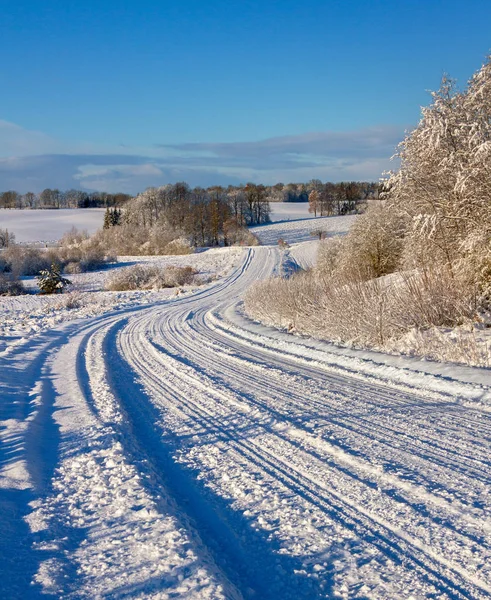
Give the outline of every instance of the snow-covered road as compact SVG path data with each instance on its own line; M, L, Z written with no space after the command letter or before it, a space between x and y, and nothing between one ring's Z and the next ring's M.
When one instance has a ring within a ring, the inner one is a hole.
M248 322L240 313L240 297L251 283L278 270L281 255L275 247L246 249L239 266L227 277L190 295L65 325L14 349L0 364L2 434L0 508L6 518L0 540L2 598L33 598L46 594L66 598L253 598L257 599L342 598L487 598L491 596L490 487L491 417L488 388L470 379L423 373L409 361L387 368L373 360L331 352L328 345L295 339Z

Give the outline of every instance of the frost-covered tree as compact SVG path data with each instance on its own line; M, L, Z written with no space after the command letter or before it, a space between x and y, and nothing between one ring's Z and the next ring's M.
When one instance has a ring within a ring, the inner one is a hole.
M65 287L72 283L61 275L61 267L57 264L53 263L49 269L41 270L37 278L40 291L43 294L49 294L62 293Z
M392 273L400 266L401 255L404 242L405 222L403 217L399 212L388 209L384 202L374 201L369 204L367 211L359 216L351 228L343 243L342 251L339 256L338 272L340 279L351 281L365 281Z
M315 218L320 207L320 199L319 192L316 190L318 189L314 189L310 192L309 197L309 213L314 213Z
M432 102L429 107L423 109L422 118L415 130L409 134L399 147L400 169L388 178L386 196L391 209L401 211L407 216L409 224L405 244L405 260L408 265L423 266L433 263L444 263L453 274L459 268L468 269L470 262L481 264L490 260L489 249L491 238L491 65L489 61L473 76L464 92L457 91L453 81L445 77L439 91L432 94Z
M11 245L15 243L15 235L7 230L9 229L0 229L0 248L7 248Z

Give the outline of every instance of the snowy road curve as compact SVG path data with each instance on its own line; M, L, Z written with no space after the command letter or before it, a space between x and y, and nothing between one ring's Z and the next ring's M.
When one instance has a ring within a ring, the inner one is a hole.
M323 349L247 322L240 314L240 297L253 281L268 276L278 267L279 255L275 248L245 249L242 263L228 277L189 296L68 325L17 349L1 366L0 391L4 389L1 508L7 518L1 543L3 597L124 598L430 598L491 598L490 482L491 414L478 399L489 391L477 384L452 382L427 374L387 377L387 370L366 367L364 373Z

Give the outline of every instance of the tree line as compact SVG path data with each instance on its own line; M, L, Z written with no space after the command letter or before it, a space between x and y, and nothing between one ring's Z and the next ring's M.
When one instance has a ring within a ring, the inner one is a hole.
M92 208L121 207L133 196L122 193L116 193L112 194L104 192L93 192L89 193L74 189L63 191L47 188L40 193L29 192L21 194L13 190L5 191L0 193L0 208L9 209L51 209L74 208Z
M314 216L323 216L342 215L357 212L360 204L364 204L369 200L378 198L380 188L380 184L368 182L343 182L335 183L329 182L323 183L317 179L313 179L308 184L309 194L308 192L309 212L314 214Z
M251 184L224 187L216 186L205 188L197 187L193 189L186 185L188 189L187 194L208 198L225 195L235 207L234 212L245 220L250 219L260 222L260 214L253 217L247 215L247 210L242 210L241 206L246 203L245 198L250 198L252 189L269 202L310 202L315 215L327 216L352 212L357 210L358 204L378 196L379 184L372 182L329 182L323 183L318 179L313 179L307 183L278 183L271 186ZM133 197L125 193L88 192L72 189L64 191L47 188L38 194L31 192L21 194L13 190L0 192L0 208L13 209L49 209L72 208L121 208ZM162 187L179 191L179 183L172 186Z
M119 219L117 225L121 224L146 230L157 227L161 230L171 231L188 238L193 246L209 246L235 244L247 226L270 222L270 206L266 186L249 183L241 188L232 187L226 188L218 186L205 189L199 187L191 188L185 181L156 188L149 188L126 204L123 215ZM112 222L108 212L108 224Z

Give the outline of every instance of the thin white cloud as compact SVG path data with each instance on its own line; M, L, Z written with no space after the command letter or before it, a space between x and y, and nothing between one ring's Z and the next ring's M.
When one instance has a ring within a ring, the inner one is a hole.
M52 138L41 132L25 129L13 123L4 120L0 120L0 157L16 157L36 154L56 152L59 148L59 144Z
M116 145L101 146L74 142L70 147L40 132L29 131L6 121L0 122L0 160L0 190L39 191L47 187L69 188L74 187L95 190L137 192L149 186L184 180L192 185L233 184L255 181L270 184L278 182L305 181L313 178L335 181L350 179L355 180L375 180L391 166L389 159L404 133L402 127L384 126L341 132L314 132L293 136L276 137L255 142L164 144L147 148Z

